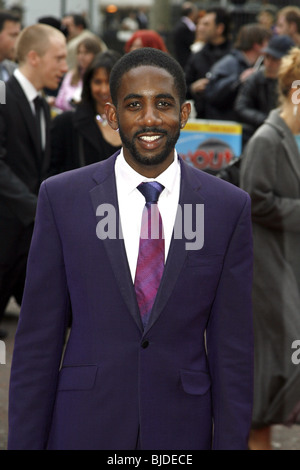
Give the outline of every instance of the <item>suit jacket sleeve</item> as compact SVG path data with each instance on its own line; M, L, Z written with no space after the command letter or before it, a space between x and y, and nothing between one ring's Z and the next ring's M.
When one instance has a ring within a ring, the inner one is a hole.
M259 81L259 77L257 73L251 76L240 86L239 90L234 106L239 118L243 123L247 123L257 127L261 125L267 117L268 113L261 111L258 107L258 96L261 85Z
M51 139L51 156L48 176L52 176L79 166L79 162L77 162L77 154L76 143L78 146L78 134L75 135L74 127L72 121L73 111L65 111L55 117L51 123L50 129Z
M236 98L240 85L239 77L240 71L237 63L231 55L228 55L219 60L211 69L211 78L204 92L206 99L212 104L218 108L222 108L227 106L231 107Z
M69 300L60 240L48 198L45 184L42 184L37 211L37 216L28 263L28 274L20 317L16 334L11 373L9 408L9 426L8 449L42 450L46 448L54 403L59 369L69 318ZM44 258L41 263L41 252Z
M212 379L214 433L213 450L247 450L248 436L251 425L253 385L253 337L251 292L252 294L252 244L250 198L246 194L246 200L228 246L222 272L207 329L207 346L209 366Z

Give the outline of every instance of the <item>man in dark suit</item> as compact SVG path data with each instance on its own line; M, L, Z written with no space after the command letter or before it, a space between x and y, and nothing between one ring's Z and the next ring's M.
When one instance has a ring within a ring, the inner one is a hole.
M48 105L39 92L45 87L56 88L63 74L67 71L66 60L66 41L64 35L54 28L44 25L34 25L24 30L19 37L17 48L18 68L6 84L6 104L0 107L0 320L3 315L7 303L12 292L21 302L25 274L26 260L29 248L36 208L37 196L40 184L47 174L50 159L49 150L49 136L50 114ZM36 97L41 105L40 115L38 119L35 107Z
M205 15L200 19L197 27L201 34L205 43L202 49L197 52L192 54L186 64L185 68L185 72L188 91L188 98L193 99L195 103L196 117L200 119L206 119L206 106L204 92L209 80L207 76L213 65L232 49L232 45L230 39L230 13L225 9L218 7L212 7L207 9Z
M15 57L15 44L18 37L20 33L21 28L20 19L9 12L5 11L0 11L0 80L6 82L13 73L17 66L14 61Z
M246 449L252 409L252 363L253 349L251 300L252 262L251 216L249 196L238 188L192 167L183 162L176 153L175 144L189 117L190 104L185 101L186 87L184 73L176 60L158 49L141 48L123 56L112 69L110 80L112 103L105 106L109 125L120 134L123 145L121 151L104 161L52 177L41 185L34 235L29 258L25 293L17 331L11 372L9 422L9 449L174 449ZM151 222L163 223L164 238L158 231L149 237L140 235L145 215L156 215ZM66 347L64 340L71 324Z
M198 16L198 9L196 5L190 2L185 2L182 6L182 10L180 19L175 26L173 33L173 43L174 55L182 67L184 68L191 54L191 46L195 40L196 28L196 24Z

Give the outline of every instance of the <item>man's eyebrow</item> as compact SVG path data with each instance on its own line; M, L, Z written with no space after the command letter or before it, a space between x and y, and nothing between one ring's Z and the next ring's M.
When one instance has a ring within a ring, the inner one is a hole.
M142 95L133 93L129 93L131 94L126 95L123 100L124 101L126 101L130 99L138 99L142 98Z
M175 99L173 95L168 93L163 93L159 94L155 97L158 99L163 99L161 98L168 99L174 101L175 101Z
M175 101L175 99L173 95L168 93L161 93L157 95L156 94L155 99L163 99L161 98L168 99L174 101ZM143 98L143 95L135 93L130 93L124 97L124 101L126 101L132 99L139 99Z

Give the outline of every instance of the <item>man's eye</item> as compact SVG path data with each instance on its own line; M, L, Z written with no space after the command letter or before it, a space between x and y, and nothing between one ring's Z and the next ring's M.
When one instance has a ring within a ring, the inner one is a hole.
M140 106L139 102L132 102L128 104L128 107L131 108L138 108Z
M158 104L159 107L168 107L172 105L167 101L159 101Z

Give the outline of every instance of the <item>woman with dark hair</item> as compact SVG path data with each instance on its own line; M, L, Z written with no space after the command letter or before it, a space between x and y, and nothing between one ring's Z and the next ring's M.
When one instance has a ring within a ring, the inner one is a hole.
M52 175L100 161L106 159L118 150L121 146L121 141L118 133L113 130L107 123L105 116L105 103L111 100L110 94L109 81L111 69L120 57L120 53L109 50L97 55L83 77L83 86L81 102L77 106L75 111L66 111L56 117L52 122L51 135L51 154L50 175Z

